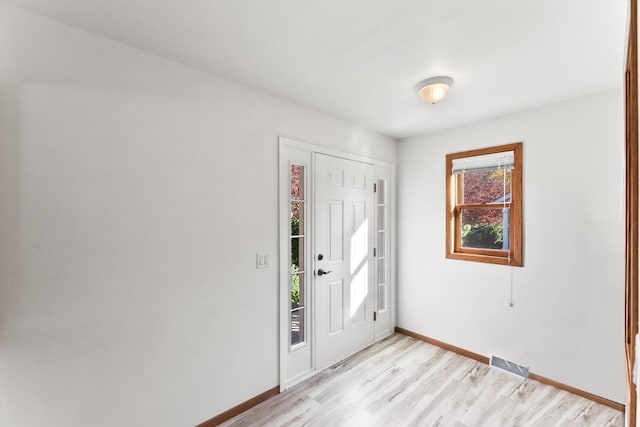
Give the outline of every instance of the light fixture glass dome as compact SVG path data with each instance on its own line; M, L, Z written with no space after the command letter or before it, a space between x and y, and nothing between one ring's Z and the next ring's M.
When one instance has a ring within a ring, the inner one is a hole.
M416 85L416 90L417 90L421 100L425 103L434 104L441 102L447 95L449 87L453 85L453 79L445 76L438 76L423 80Z

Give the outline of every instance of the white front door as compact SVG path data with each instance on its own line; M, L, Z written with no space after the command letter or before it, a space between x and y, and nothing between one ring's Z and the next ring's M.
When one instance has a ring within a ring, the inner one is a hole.
M315 267L313 284L315 299L315 368L320 369L372 343L374 339L374 238L374 169L372 165L316 153L315 158L315 222L314 263Z

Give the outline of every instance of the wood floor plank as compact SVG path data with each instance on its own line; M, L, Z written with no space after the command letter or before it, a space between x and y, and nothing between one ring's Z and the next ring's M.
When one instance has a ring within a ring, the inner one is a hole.
M487 365L404 335L396 334L334 365L306 381L222 424L226 427L267 426L316 427L336 426L461 427L493 427L573 426L624 427L624 413L534 380L526 380L491 369Z

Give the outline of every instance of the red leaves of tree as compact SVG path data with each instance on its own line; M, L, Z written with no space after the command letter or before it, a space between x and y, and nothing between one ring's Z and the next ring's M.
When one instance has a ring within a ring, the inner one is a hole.
M463 199L461 202L465 204L482 204L497 203L496 208L501 207L501 201L505 195L510 194L510 181L511 175L509 171L497 170L491 171L469 172L462 175L464 177L463 186ZM501 222L502 218L502 209L466 209L463 215L463 224L469 224L473 225L497 223ZM506 192L505 189L505 173L506 175Z
M291 168L291 200L298 200L303 199L303 195L300 187L304 185L303 178L304 180L304 166L292 165ZM301 189L304 190L304 188Z

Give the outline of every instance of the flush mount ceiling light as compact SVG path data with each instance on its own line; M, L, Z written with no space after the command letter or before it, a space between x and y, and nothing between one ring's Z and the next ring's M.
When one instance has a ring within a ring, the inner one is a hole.
M445 99L449 88L453 83L453 79L446 76L439 76L428 78L419 82L415 87L419 95L421 100L425 103L435 104L440 102Z

